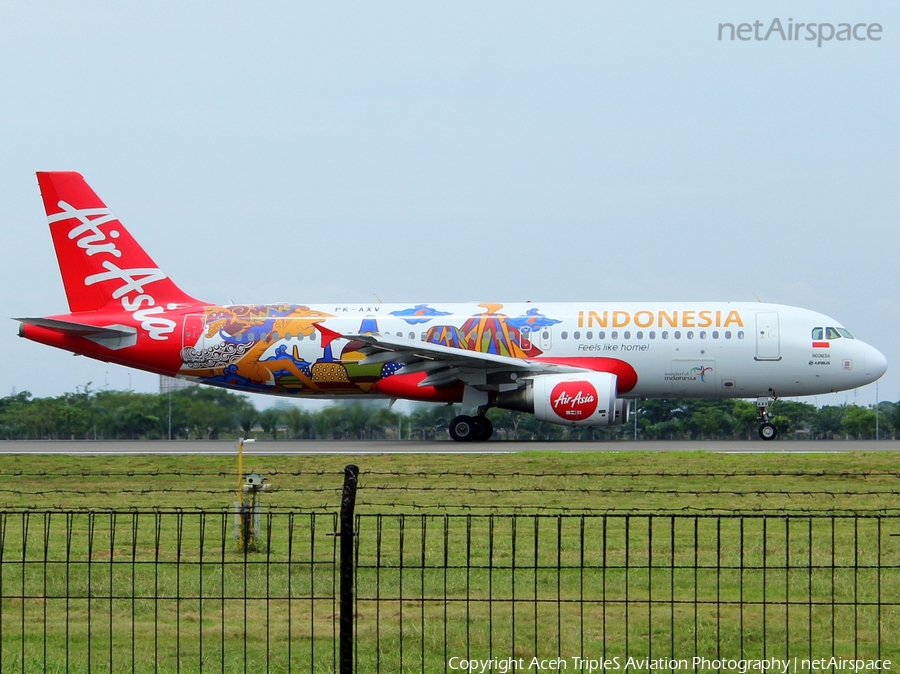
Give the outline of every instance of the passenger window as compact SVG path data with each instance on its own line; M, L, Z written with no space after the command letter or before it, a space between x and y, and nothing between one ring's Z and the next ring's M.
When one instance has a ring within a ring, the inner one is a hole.
M302 333L298 333L297 337L298 341L302 341L304 340L304 336Z
M725 331L724 335L725 337L725 339L730 339L732 338L732 334L731 331Z
M832 340L833 339L838 339L842 337L835 328L831 327L826 327L826 339Z
M699 338L702 340L707 338L707 334L706 331L701 331L699 334Z
M278 331L273 331L271 334L273 341L279 341L279 335Z
M717 331L713 331L712 334L713 339L719 339L719 332Z
M605 331L600 331L598 334L598 339L605 339L606 335L605 336Z
M586 334L586 339L591 340L593 339L593 335L592 331L588 331Z
M628 340L632 337L631 336L629 331L625 331L623 335L624 340Z
M565 340L568 338L568 334L566 331L562 331L560 337L561 335L561 339Z
M674 334L674 338L676 339L680 339L681 337L681 332L679 331L675 331Z
M579 331L575 331L573 334L573 338L577 340L580 339L580 333Z
M688 331L686 334L687 339L693 339L694 335L693 331Z
M310 341L316 341L316 331L313 331L311 335L309 337Z
M737 336L738 339L744 339L745 335L744 331L738 331Z
M656 332L654 331L650 331L649 334L649 338L652 340L656 338Z
M662 331L661 336L663 340L668 339L669 334L668 331Z
M812 333L812 340L823 340L823 328L817 327L818 328L813 328Z
M408 337L410 340L414 340L415 338L415 333L413 332L409 332Z
M615 340L618 338L618 334L617 331L612 331L611 334L611 339Z
M636 338L639 340L642 340L643 338L643 333L642 331L638 331L636 334Z

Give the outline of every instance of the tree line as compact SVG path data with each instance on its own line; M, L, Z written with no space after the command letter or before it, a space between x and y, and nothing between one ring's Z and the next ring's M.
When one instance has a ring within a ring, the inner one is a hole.
M447 439L447 424L458 412L457 406L421 404L406 412L389 408L385 402L340 402L317 411L302 409L286 403L259 411L248 397L212 387L194 386L167 394L138 393L129 391L91 390L90 386L55 397L36 398L26 391L0 398L0 440L227 439L241 437L263 439L399 439L408 440ZM540 422L531 415L493 408L488 414L494 426L496 440L578 440L635 439L670 440L755 439L758 425L755 403L742 400L661 400L639 400L636 415L625 425L607 428L574 428ZM882 402L875 406L821 406L780 399L769 407L782 438L796 439L884 439L900 437L900 403Z

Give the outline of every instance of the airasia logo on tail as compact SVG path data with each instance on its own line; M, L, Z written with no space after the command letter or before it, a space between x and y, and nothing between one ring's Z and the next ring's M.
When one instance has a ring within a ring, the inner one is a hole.
M590 382L583 380L560 382L553 389L550 396L551 405L554 413L564 420L575 421L586 419L593 415L597 408L598 402L598 397L596 389Z
M120 301L123 309L131 314L153 340L168 340L168 334L174 331L177 323L161 315L165 309L174 310L178 305L159 306L155 298L146 287L168 277L156 267L138 268L121 268L110 260L103 260L100 265L105 271L84 277L84 286L113 281L120 284L111 294L112 299ZM77 209L61 199L58 203L63 212L47 216L50 224L73 220L67 235L78 247L84 249L87 256L102 254L121 259L122 255L114 240L121 236L117 229L110 230L108 235L100 229L100 225L118 221L108 208Z

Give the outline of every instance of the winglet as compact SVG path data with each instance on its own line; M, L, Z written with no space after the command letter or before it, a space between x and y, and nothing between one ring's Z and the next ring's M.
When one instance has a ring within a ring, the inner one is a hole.
M324 348L328 347L331 343L337 339L342 338L341 334L326 327L319 323L314 323L314 327L322 334L322 347Z

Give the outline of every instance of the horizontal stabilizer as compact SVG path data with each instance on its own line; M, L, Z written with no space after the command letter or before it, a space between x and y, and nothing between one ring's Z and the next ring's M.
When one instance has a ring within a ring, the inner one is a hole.
M59 319L26 317L13 319L25 324L32 325L53 330L74 336L80 336L113 350L124 348L136 344L137 338L137 328L118 324L105 326L98 326Z

